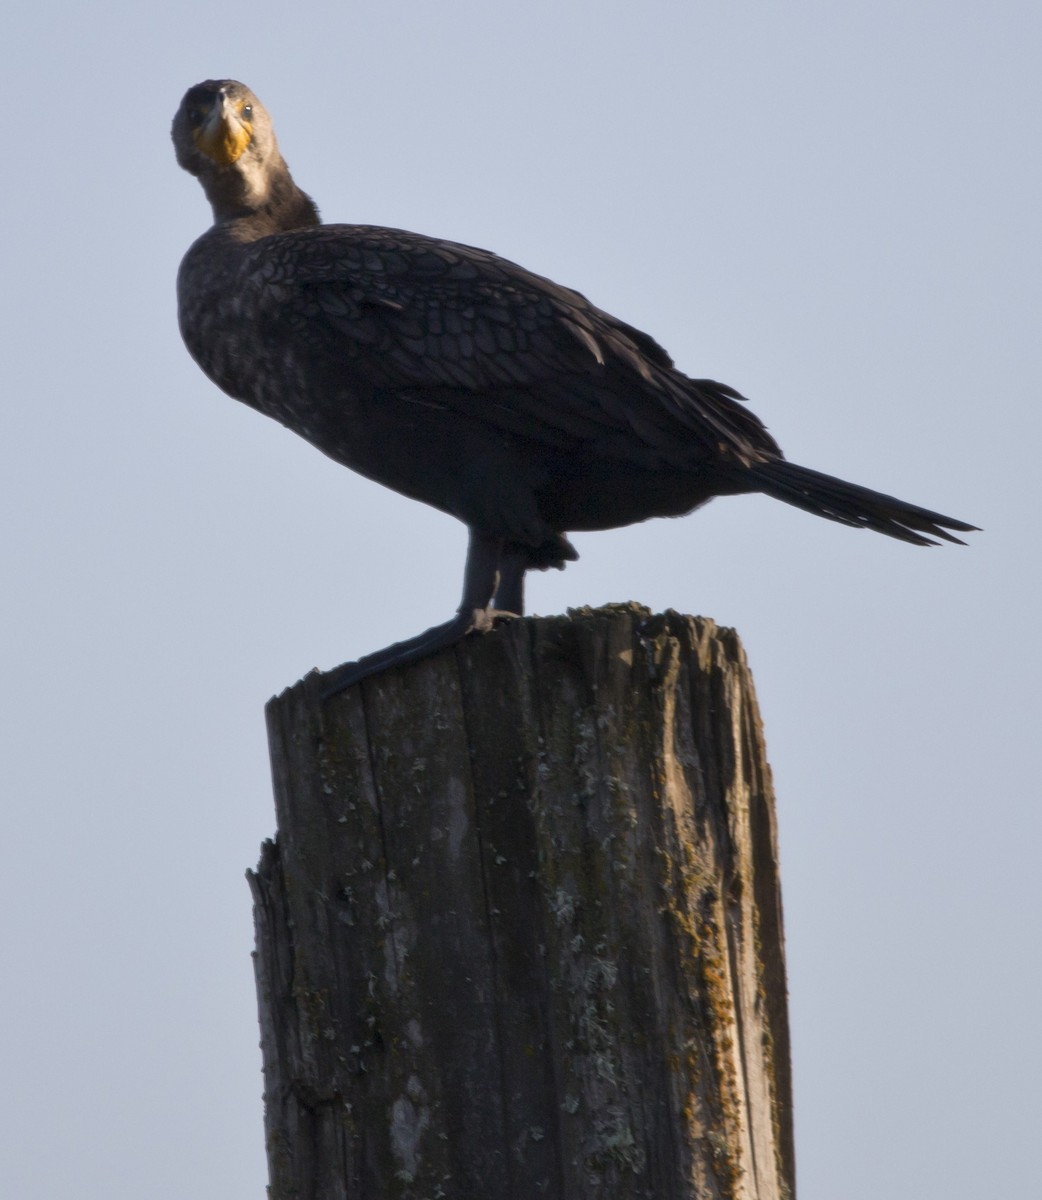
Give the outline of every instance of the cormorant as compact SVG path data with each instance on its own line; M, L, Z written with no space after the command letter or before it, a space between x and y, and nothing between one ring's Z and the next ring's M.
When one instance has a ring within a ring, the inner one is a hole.
M470 531L461 605L451 621L333 672L332 692L377 671L431 654L506 614L522 614L525 571L560 567L578 557L565 532L612 528L654 517L686 514L717 495L761 492L829 519L924 546L976 527L786 461L774 440L732 387L686 377L651 337L598 309L577 293L484 250L385 227L322 224L315 204L295 183L279 150L268 113L248 88L233 80L209 80L187 90L171 129L179 165L198 178L213 208L214 225L189 248L178 274L179 323L188 350L207 375L228 394L281 422L337 461L382 484L460 518Z

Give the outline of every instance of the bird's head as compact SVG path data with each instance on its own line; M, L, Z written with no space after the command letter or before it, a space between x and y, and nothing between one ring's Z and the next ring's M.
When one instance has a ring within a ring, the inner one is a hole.
M199 178L218 217L258 208L267 202L273 178L285 169L267 111L248 87L234 80L209 80L191 87L183 98L173 121L172 134L177 160L184 169Z

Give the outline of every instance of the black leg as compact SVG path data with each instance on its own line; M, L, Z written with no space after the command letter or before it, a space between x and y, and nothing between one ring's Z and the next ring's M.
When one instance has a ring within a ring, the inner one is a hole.
M501 541L471 528L461 603L456 615L450 620L414 637L363 657L356 662L343 664L324 675L322 692L323 698L334 695L365 678L390 668L405 665L429 656L452 645L471 632L485 631L493 627L496 617L514 615L508 612L500 614L492 605L492 595L497 586L497 571L501 547Z
M499 558L498 578L493 599L493 609L503 613L510 613L516 616L524 616L524 582L529 563L528 555L504 548Z

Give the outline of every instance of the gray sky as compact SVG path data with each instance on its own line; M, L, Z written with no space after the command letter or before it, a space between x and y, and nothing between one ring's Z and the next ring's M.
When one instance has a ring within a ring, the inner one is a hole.
M173 279L182 253L210 219L200 188L173 161L168 124L186 87L211 75L243 78L271 109L287 161L329 219L397 225L485 246L569 285L659 339L688 373L722 379L744 391L791 458L985 526L969 549L920 550L827 523L759 497L719 501L688 519L575 538L583 561L531 584L535 612L627 599L709 616L740 631L755 672L778 794L795 1060L797 1147L802 1200L1030 1195L1036 1191L1039 1112L1039 562L1038 558L1040 101L1042 10L1033 2L660 3L254 3L238 7L40 2L0 18L5 152L1 473L4 571L0 633L5 866L0 875L0 1194L21 1199L260 1198L265 1180L247 868L273 826L262 703L315 665L328 667L445 619L457 603L466 534L455 522L352 476L276 425L223 397L190 362L176 334Z

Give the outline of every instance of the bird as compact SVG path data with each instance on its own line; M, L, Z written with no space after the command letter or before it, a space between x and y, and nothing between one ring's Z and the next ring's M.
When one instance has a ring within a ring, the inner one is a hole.
M179 328L188 351L207 376L228 395L279 421L344 467L461 520L469 531L461 604L448 622L326 673L327 696L383 670L413 662L524 612L524 579L529 570L561 569L579 557L567 534L620 527L652 518L686 515L715 497L759 492L841 524L875 531L918 546L950 542L978 527L786 460L777 443L735 388L685 375L653 337L598 308L581 294L483 249L393 228L323 223L313 200L295 182L280 150L268 111L244 83L227 79L202 82L188 89L171 125L176 160L200 182L213 211L213 224L187 249L177 279Z

